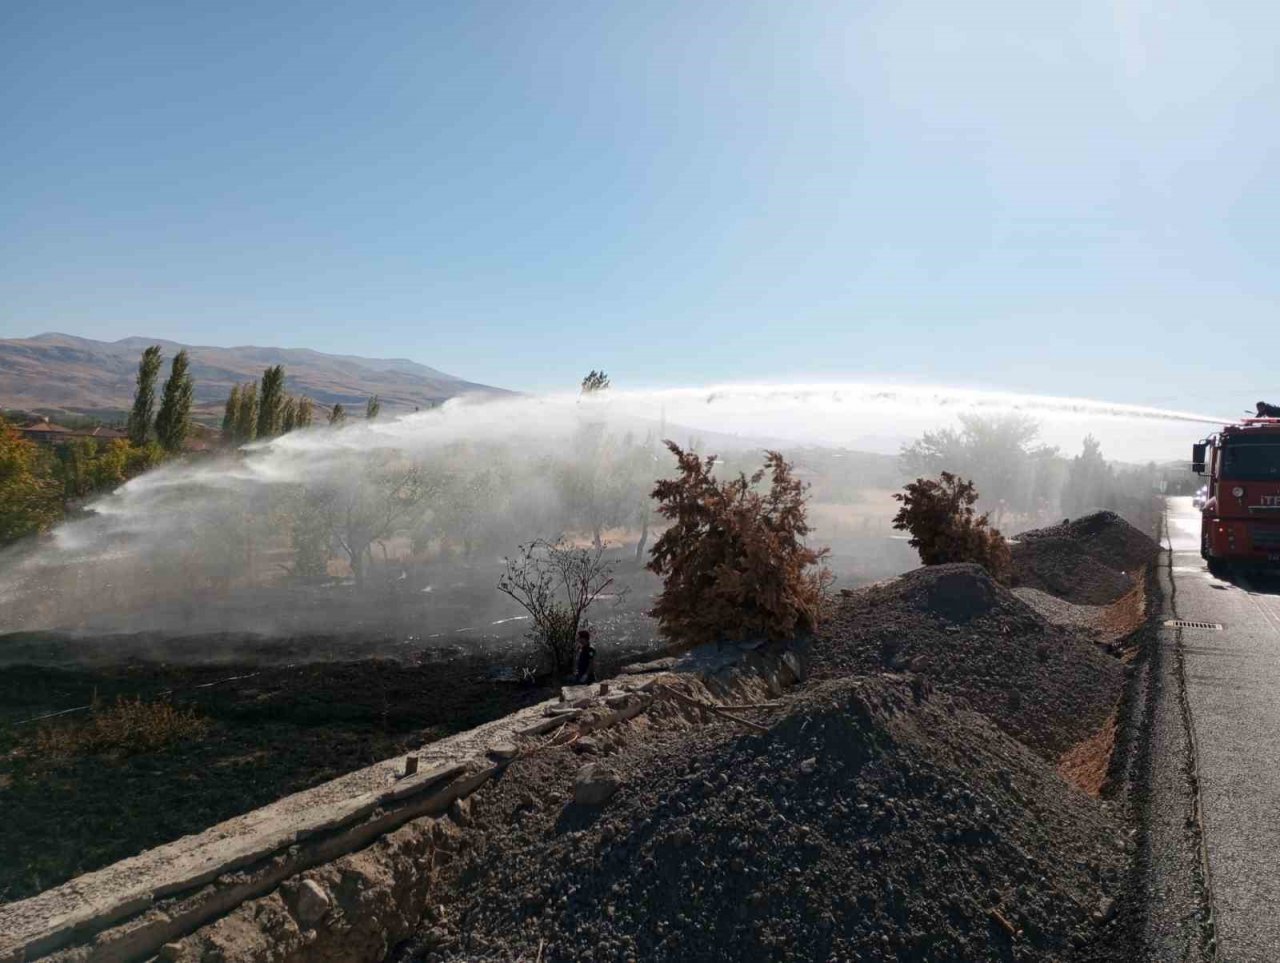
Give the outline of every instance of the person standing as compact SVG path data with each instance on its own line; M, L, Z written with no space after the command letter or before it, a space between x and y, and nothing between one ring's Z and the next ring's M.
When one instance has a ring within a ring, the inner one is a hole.
M579 684L589 684L595 682L595 649L591 642L591 632L586 629L580 629L577 635L577 647L575 657L575 681Z

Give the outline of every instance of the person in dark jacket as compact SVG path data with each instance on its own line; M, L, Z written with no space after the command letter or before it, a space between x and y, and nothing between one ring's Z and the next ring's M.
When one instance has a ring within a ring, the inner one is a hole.
M575 657L575 681L579 684L589 684L595 682L595 649L591 642L591 634L589 630L583 629L577 633L577 647Z

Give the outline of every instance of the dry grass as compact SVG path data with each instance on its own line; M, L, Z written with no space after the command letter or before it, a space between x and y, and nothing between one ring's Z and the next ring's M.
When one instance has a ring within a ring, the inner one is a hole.
M75 724L53 724L42 727L36 734L35 749L37 754L56 758L70 758L91 754L131 754L156 750L178 740L203 738L208 732L209 722L191 709L181 709L166 700L147 702L140 699L119 698L112 706L94 705L87 721Z

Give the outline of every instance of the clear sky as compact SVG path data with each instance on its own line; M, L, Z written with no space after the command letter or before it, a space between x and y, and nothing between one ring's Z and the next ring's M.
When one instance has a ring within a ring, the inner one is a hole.
M480 381L527 389L571 386L587 368L604 366L618 384L660 386L728 380L877 378L1031 390L1229 413L1268 395L1280 402L1280 5L1264 0L1083 0L1075 3L973 2L471 2L10 2L0 5L0 337L56 330L109 339L138 334L211 344L272 344L378 356L403 356Z

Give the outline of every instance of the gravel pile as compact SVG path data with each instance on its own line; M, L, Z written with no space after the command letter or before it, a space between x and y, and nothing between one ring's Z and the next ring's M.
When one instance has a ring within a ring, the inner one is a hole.
M756 734L722 721L683 728L624 730L594 736L590 755L557 748L513 763L502 778L479 791L465 815L471 846L440 872L442 899L398 960L680 960L1119 961L1133 958L1131 911L1120 896L1130 840L1106 806L1067 786L1041 758L950 697L892 677L843 679L813 684L793 696L767 734ZM617 775L621 787L600 807L572 803L575 774L587 760Z
M1013 581L1016 586L1035 588L1078 604L1103 605L1114 602L1130 591L1147 566L1160 551L1157 543L1113 512L1098 512L1060 525L1021 533L1013 547Z
M1080 633L1051 623L975 564L953 564L918 569L893 580L841 595L813 645L813 672L816 677L832 678L892 671L918 673L935 685L964 698L1012 736L1053 759L1100 728L1115 709L1123 685L1123 666Z
M1117 643L1141 627L1145 614L1145 594L1138 588L1111 605L1082 605L1066 601L1041 590L1025 587L1013 588L1013 594L1050 622L1076 630L1106 644Z

